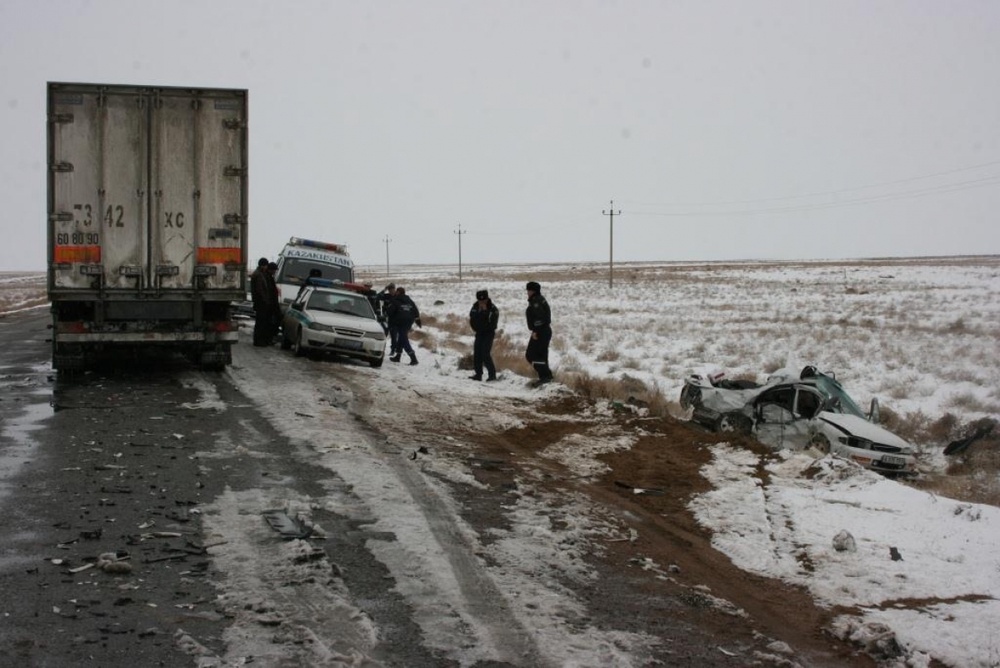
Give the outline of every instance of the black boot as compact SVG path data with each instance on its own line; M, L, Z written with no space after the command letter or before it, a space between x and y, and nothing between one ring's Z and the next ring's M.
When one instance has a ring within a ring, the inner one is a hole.
M409 354L410 360L409 365L413 366L418 364L418 362L414 354Z
M389 357L390 361L395 362L400 362L400 354L396 354Z

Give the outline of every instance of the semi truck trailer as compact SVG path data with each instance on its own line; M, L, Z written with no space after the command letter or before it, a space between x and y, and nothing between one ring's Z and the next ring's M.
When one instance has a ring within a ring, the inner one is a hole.
M153 347L175 348L205 368L220 369L231 362L231 347L238 339L238 327L232 317L231 303L246 295L248 199L248 90L236 89L49 82L48 87L48 273L47 286L52 315L52 364L58 370L82 369L103 354Z

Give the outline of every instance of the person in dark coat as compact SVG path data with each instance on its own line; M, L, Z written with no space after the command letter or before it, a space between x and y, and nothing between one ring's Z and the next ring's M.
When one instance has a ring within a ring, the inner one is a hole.
M268 272L268 259L263 257L259 259L257 268L251 275L251 294L255 318L253 337L253 346L265 346L270 345L272 326L272 304L276 304Z
M394 329L390 327L388 322L389 306L395 295L396 287L394 283L389 283L383 290L376 295L376 302L378 306L375 310L379 321L390 338L390 351L393 355L396 350L396 333Z
M475 374L469 378L476 381L482 380L483 368L485 367L488 374L487 381L497 381L496 369L491 355L491 351L499 318L499 310L490 298L487 290L483 289L476 292L476 302L472 305L469 318L471 327L475 333L474 350L474 366Z
M270 316L269 325L270 323L268 343L264 345L270 345L277 342L281 326L281 321L282 317L280 308L281 296L280 290L276 283L277 264L273 262L269 262L265 274L269 294L271 295L271 300L268 306Z
M553 380L553 375L548 364L548 350L552 335L550 307L540 290L540 283L531 281L526 284L528 299L528 306L526 310L526 319L528 328L531 333L526 352L526 358L532 365L539 377L535 384L539 385L547 383Z
M407 352L410 359L410 365L418 364L415 354L409 340L408 334L414 323L421 327L420 315L416 304L405 292L404 287L397 287L394 298L389 302L389 315L388 319L390 330L395 329L396 333L396 346L394 352L390 357L390 361L399 362L403 351Z
M308 287L316 284L313 279L322 278L322 270L318 268L311 268L308 275L300 287L297 293L294 301L298 301L305 289Z

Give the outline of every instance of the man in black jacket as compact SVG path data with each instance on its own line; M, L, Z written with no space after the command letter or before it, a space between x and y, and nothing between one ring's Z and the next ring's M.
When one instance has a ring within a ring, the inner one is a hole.
M277 300L274 290L274 284L268 272L269 261L263 257L259 259L257 268L250 276L251 294L255 316L255 323L253 333L253 346L269 346L272 342L274 330L273 322L275 317L274 312L277 308Z
M491 352L499 317L499 311L489 297L487 290L483 289L476 292L476 300L470 311L470 325L475 332L474 351L474 364L475 374L469 378L477 381L481 381L484 365L488 373L487 381L493 381L497 380L495 365L492 359Z
M526 358L533 366L539 377L535 384L540 385L553 381L553 375L548 364L548 350L552 335L551 324L551 313L548 303L540 291L540 284L534 281L529 281L526 286L528 297L528 306L526 310L527 326L531 333L526 352Z
M420 314L417 306L410 297L406 295L404 287L397 287L394 298L389 302L389 311L388 320L390 329L396 329L396 346L390 361L399 362L403 351L407 352L410 359L410 365L418 364L415 354L409 340L408 334L414 322L421 328Z

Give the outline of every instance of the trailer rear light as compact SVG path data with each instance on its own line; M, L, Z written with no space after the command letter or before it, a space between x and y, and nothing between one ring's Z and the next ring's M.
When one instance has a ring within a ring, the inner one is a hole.
M101 263L101 245L56 245L53 250L53 261L56 263Z
M228 321L217 321L209 324L210 331L223 332L235 331L238 329L238 325L234 322Z
M213 276L217 274L217 267L214 265L197 265L194 269L194 275L199 276Z
M198 265L223 264L233 264L241 266L243 262L241 249L237 247L198 247L197 252L196 261Z
M94 265L80 265L80 273L86 275L103 275L103 266L99 264Z
M119 274L123 276L140 276L142 272L141 267L133 265L123 265L119 267Z

